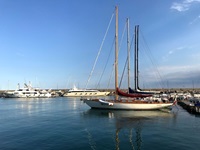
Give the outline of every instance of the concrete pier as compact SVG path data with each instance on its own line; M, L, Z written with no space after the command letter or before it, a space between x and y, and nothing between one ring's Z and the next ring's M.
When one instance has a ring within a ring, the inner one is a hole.
M196 99L195 101L191 100L182 100L178 101L178 104L181 106L190 113L195 114L200 114L200 103L196 102Z

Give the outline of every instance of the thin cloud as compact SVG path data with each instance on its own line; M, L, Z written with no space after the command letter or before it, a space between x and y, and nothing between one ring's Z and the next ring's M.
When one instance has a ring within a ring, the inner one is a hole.
M198 16L194 19L194 20L190 22L190 25L194 24L200 20L200 15Z
M193 82L195 87L200 87L200 80L199 78L200 74L200 70L197 68L200 68L200 65L192 65L194 66L187 65L177 66L173 65L171 66L166 66L158 67L159 75L158 73L153 71L153 68L147 68L150 70L146 70L142 77L140 73L141 83L140 82L142 88L142 83L147 88L169 88L177 87L175 88L186 87L191 87Z
M177 10L175 11L183 12L189 10L191 6L195 3L200 3L200 0L185 0L180 3L174 2L171 7L170 9Z
M188 72L193 72L197 70L197 68L199 68L200 66L199 65L195 66L191 66L187 65L183 66L178 66L172 65L174 66L163 66L158 68L159 72L162 73L162 78L165 79L181 78L185 78L186 74L188 74ZM155 73L151 71L146 71L148 72L148 76L152 76L153 77ZM152 67L151 70L153 70ZM153 81L153 78L152 79Z
M183 75L183 72L192 72L200 69L198 69L200 66L198 65L192 65L194 66L188 65L184 65L186 66L164 66L159 68L159 70L163 73L167 75L172 74L178 74L176 75L180 77L182 72ZM179 72L179 74L176 73Z
M180 51L186 48L184 47L179 47L174 50L169 51L168 55L169 53L169 55L174 53L178 51Z
M169 57L178 51L184 50L186 48L184 47L179 47L173 50L170 50L167 55L166 54L163 58L163 60L167 61Z
M185 87L190 87L192 86L192 82L194 82L196 85L194 86L198 86L197 85L197 82L199 87L200 83L200 79L199 78L200 74L200 70L198 69L200 66L198 65L194 66L172 66L166 67L161 69L163 69L163 72L165 68L165 72L163 74L163 79L167 80L168 81L173 85L181 85L185 84Z
M171 7L171 9L177 10L177 11L181 12L189 10L190 5L189 4L179 3L173 3Z

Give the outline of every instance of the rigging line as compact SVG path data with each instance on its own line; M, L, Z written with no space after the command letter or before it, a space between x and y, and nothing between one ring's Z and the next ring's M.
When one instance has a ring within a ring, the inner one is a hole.
M164 83L161 75L156 64L153 62L153 56L148 45L148 46L146 41L144 37L143 34L142 34L142 37L144 41L144 43L147 49L146 52L149 53L150 58L151 62L155 66L156 71L160 79L161 79L161 84L162 86L165 86L164 82ZM142 33L142 32L141 32ZM148 51L147 51L148 50Z
M157 71L157 76L160 80L159 83L161 87L165 87L165 84L163 79L161 75L159 69L158 71L158 67L157 64L153 61L153 57L149 48L148 45L147 45L151 58L152 63L155 67L156 73Z
M119 46L119 52L122 44L122 43L125 32L126 28L126 23L125 23L122 35ZM114 60L114 62L111 73L107 87L109 87L111 79L112 79L114 68L116 62Z
M150 60L150 62L154 67L155 68L150 70L153 70L150 72L154 73L151 75L154 77L156 77L156 81L158 81L154 84L159 88L162 88L163 86L160 78L162 77L159 77L159 73L158 70L155 69L156 67L154 63L152 61L149 56L150 55L146 53L148 52L144 49L147 48L143 46L145 45L141 45L144 47L142 49L144 50L139 52L142 52L145 57L149 59L147 60ZM143 77L140 73L140 77L141 77L143 82L146 84L148 83L145 83L145 79L147 81L146 79L148 78L144 76ZM146 63L150 63L148 62L146 61ZM143 60L145 60L144 58Z
M109 80L107 87L111 86L110 85L110 84L113 74L115 66L113 63L112 69Z
M119 46L119 53L121 48L121 47L124 36L126 29L126 23L125 23L122 35Z
M119 52L120 52L122 43L126 29L126 21L125 23L122 35L120 42L119 48ZM124 67L122 75L120 80L119 87L121 86L122 80L125 70L125 69ZM125 68L127 63L128 59L127 61L128 57L128 55L125 63Z
M109 54L108 58L107 59L106 64L104 68L98 83L97 85L97 89L99 87L100 83L106 68L108 64L109 59L111 55L112 50L115 42L115 38L114 37L112 44Z
M95 62L93 66L92 70L89 76L88 80L86 84L86 88L84 89L87 89L87 86L89 82L94 70L99 56L102 49L102 47L104 43L106 37L109 29L110 27L110 25L114 16L114 11L109 22L108 26L106 30L106 33L105 34L102 42L99 50L97 56L95 60Z
M155 70L156 66L153 62L151 55L151 53L150 55L148 50L147 52L147 47L148 46L144 45L144 40L142 45L141 43L142 48L140 48L144 50L139 52L144 54L143 55L147 57L148 59L149 61L150 59L150 62L154 67L153 71L152 71L158 82L156 83L158 86L159 87L163 87L160 81L161 80L157 80L161 78L157 75L159 74L157 70L156 72L156 68ZM144 58L143 60L145 60ZM146 63L148 63L147 61Z
M125 71L126 66L128 62L128 55L127 57L123 71L122 76L120 80L119 87L121 86L122 81ZM130 46L130 50L133 42L134 37L134 35L131 40Z
M128 59L127 57L123 71L122 76L120 80L119 87L120 88L122 81L125 71L128 60Z

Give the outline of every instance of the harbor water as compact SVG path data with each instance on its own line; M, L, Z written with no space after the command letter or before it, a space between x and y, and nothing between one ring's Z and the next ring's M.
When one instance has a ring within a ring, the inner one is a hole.
M78 98L57 97L59 98L18 99L2 98L0 100L0 150L57 150L74 150L78 149L91 150L127 150L131 149L136 150L153 150L157 149L166 150L178 149L183 150L199 150L200 144L200 116L189 113L179 106L173 108L172 112L156 111L125 111L103 110L94 110L89 107Z

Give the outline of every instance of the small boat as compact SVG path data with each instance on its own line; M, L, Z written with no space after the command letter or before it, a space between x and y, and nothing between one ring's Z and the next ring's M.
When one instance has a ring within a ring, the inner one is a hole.
M83 97L98 96L106 96L110 94L110 92L105 92L97 90L91 89L79 89L74 85L75 86L63 95L65 97Z
M37 88L33 88L30 83L28 86L25 82L24 87L25 88L20 88L20 87L19 83L18 86L16 90L11 92L12 91L8 91L4 93L4 97L7 98L48 98L52 97L51 93L45 90L41 90Z
M174 101L170 101L170 99L165 99L159 98L154 100L150 97L145 98L141 97L143 96L139 97L130 98L126 97L120 97L118 88L118 7L115 8L116 15L115 34L115 89L116 91L115 98L111 100L98 99L91 99L85 98L87 99L82 99L86 104L92 108L99 109L103 109L122 110L157 110L165 108L170 108L170 107L175 104L173 103L175 100Z

